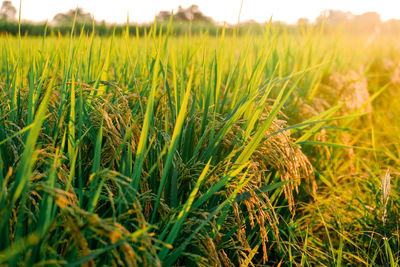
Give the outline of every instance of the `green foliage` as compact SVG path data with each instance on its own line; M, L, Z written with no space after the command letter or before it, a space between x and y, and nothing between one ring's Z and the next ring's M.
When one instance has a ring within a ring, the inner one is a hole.
M109 36L100 37L75 23L62 34L53 37L54 28L43 26L41 37L5 36L0 41L0 239L0 264L19 265L73 265L183 266L248 265L396 265L399 261L399 189L397 183L400 149L396 138L400 132L400 122L397 115L400 72L395 39L389 36L373 40L358 36L324 34L319 27L287 28L269 23L255 36L253 30L216 28L215 33L199 30L198 34L181 36L172 20L168 25L151 25L142 32L139 28L115 28Z

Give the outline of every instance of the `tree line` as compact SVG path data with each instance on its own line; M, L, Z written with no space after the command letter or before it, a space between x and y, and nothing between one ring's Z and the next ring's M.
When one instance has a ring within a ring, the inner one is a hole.
M40 36L45 33L49 35L65 35L71 32L73 23L75 20L75 30L78 35L82 31L86 34L91 34L94 30L96 34L102 36L116 34L121 34L127 29L126 25L120 24L111 24L104 21L96 21L91 14L80 8L68 10L67 12L56 14L50 22L34 23L36 22L23 21L20 26L17 17L17 10L9 0L4 0L0 8L0 34L18 35L20 30L22 35ZM359 15L355 15L349 12L345 12L337 10L328 10L320 13L322 14L311 24L308 19L299 19L296 25L286 25L282 22L274 22L275 28L285 25L287 30L293 30L299 25L305 27L309 27L313 25L320 26L324 25L325 31L332 31L341 26L345 32L354 33L383 33L400 34L400 20L393 19L382 23L380 15L374 12L369 12ZM186 8L179 6L177 12L161 11L156 16L157 21L165 31L172 15L172 31L177 35L190 33L195 34L205 32L211 34L215 34L221 30L222 26L218 24L211 18L202 13L197 5L192 5ZM246 32L250 29L252 33L262 33L264 28L262 24L257 23L253 21L248 21L240 24L241 32ZM131 34L137 34L141 35L149 33L152 24L129 24L128 28ZM227 26L226 31L229 34L235 30L235 26Z

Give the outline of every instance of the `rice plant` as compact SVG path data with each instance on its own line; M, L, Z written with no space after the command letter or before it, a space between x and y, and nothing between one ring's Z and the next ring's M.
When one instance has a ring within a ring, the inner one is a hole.
M399 161L397 135L400 123L395 113L400 102L390 99L398 94L398 56L390 53L398 46L394 39L378 40L354 52L353 44L366 44L363 36L339 37L314 28L289 33L268 23L263 34L226 34L224 29L216 35L201 33L197 35L175 36L172 26L165 32L155 22L150 31L133 36L128 33L101 38L92 32L54 37L4 36L0 41L0 241L0 263L8 265L107 265L150 266L323 265L398 264L399 256L397 177ZM381 58L386 58L391 72L388 76Z

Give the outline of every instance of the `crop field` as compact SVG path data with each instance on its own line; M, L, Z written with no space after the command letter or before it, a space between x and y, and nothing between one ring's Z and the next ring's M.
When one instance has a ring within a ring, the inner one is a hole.
M267 23L263 34L253 34L237 28L226 34L223 28L216 34L174 35L173 26L164 31L155 23L146 34L123 34L101 38L94 33L36 37L3 35L0 39L0 264L7 266L352 266L397 266L400 262L400 171L400 41L394 36L381 34L369 35L351 35L336 31L328 33L317 27L300 27L290 31Z

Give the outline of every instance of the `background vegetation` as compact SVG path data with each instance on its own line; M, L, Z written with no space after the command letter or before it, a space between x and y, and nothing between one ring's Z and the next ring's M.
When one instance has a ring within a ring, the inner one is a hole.
M22 35L37 36L41 36L45 33L49 36L67 35L71 32L73 23L75 20L74 30L74 34L79 35L82 30L87 34L95 33L100 36L110 36L114 34L121 35L127 28L126 24L121 24L109 23L105 21L97 21L91 14L80 8L56 14L51 21L37 22L23 21L19 25L17 17L17 10L9 0L4 0L0 9L0 35L18 35L20 31ZM400 34L400 20L393 19L383 22L378 14L374 12L369 12L359 15L355 15L349 12L345 12L338 10L327 10L322 12L315 22L311 22L305 18L300 18L296 24L287 24L283 22L277 21L272 22L275 28L285 28L285 31L295 32L297 27L308 27L315 26L324 29L325 33L336 32L339 27L342 31L351 34L384 34L389 35ZM179 6L175 13L168 11L162 11L154 17L165 33L168 26L169 19L173 15L172 23L169 27L173 29L174 35L197 35L203 33L207 33L214 36L224 28L227 34L232 34L235 30L236 25L225 25L216 22L211 18L202 13L200 9L197 5L192 5L186 8ZM264 29L264 24L253 21L240 22L241 31L235 33L239 35L250 31L254 34L263 35ZM142 24L130 22L128 27L131 35L135 35L137 33L142 36L150 31L153 23Z

